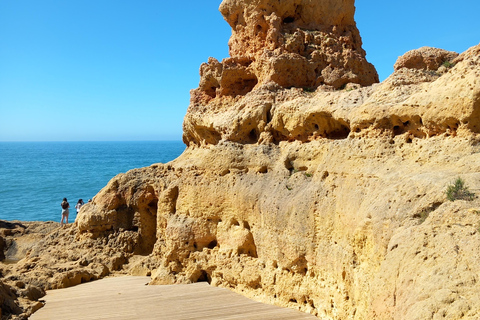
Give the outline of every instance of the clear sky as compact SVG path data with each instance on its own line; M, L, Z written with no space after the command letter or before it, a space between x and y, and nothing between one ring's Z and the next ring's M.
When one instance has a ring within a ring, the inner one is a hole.
M176 140L181 140L183 118L189 103L189 90L198 87L200 64L212 56L220 60L228 56L228 39L232 31L218 11L220 0L187 1L135 0L0 0L0 141ZM356 0L356 21L362 37L368 60L375 65L382 81L391 74L396 58L408 51L425 45L461 52L480 42L480 0L445 1L441 0L406 0L402 1Z

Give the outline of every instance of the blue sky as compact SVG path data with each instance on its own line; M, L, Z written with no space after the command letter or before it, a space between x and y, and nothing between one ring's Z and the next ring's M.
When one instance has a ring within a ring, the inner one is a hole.
M228 39L232 31L218 11L220 0L190 1L179 2L151 0L0 0L0 141L71 141L110 140L181 140L182 122L189 103L189 90L198 87L200 64L212 56L220 60L228 56ZM399 1L356 0L356 21L362 37L368 60L375 65L382 81L392 72L396 59L405 52L423 46L431 46L461 52L480 42L480 1L474 0L450 2L441 0Z

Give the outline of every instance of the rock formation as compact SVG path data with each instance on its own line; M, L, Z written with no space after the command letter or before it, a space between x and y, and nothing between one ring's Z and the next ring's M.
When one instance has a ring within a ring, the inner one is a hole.
M1 319L26 319L34 312L43 306L43 302L39 301L45 294L45 290L63 288L98 279L117 272L126 273L121 270L127 260L129 247L132 247L136 238L131 236L133 232L124 232L117 236L114 232L109 238L87 239L80 240L76 238L77 230L71 226L60 228L60 224L55 222L6 222L0 221L0 237L5 238L6 247L5 252L7 264L0 263L0 304L4 317ZM135 257L130 257L131 262L135 261Z
M422 47L422 48L409 51L404 55L398 59L394 66L394 70L397 71L401 69L401 68L414 69L436 71L443 65L447 69L451 64L450 62L454 60L458 55L458 53L448 51L440 49L428 47Z
M326 0L313 1L305 0L270 1L262 0L247 1L241 0L224 0L220 6L221 13L232 28L232 34L229 44L231 57L220 62L212 57L207 63L202 65L200 70L201 78L199 88L193 91L192 100L199 103L217 97L227 96L232 97L241 96L271 81L284 88L303 87L312 90L321 85L329 85L337 89L349 83L355 83L366 86L378 82L378 76L374 67L365 60L365 52L361 47L362 42L354 20L354 0L344 0L340 1Z
M201 281L228 288L258 300L298 309L328 319L475 319L480 313L480 199L447 201L444 190L456 177L462 177L473 192L480 190L480 44L459 55L431 48L422 48L399 58L393 74L381 84L374 84L377 75L367 62L353 18L353 1L319 1L225 0L219 8L234 30L230 42L231 57L221 63L213 59L201 67L200 87L192 92L192 100L184 121L184 138L187 148L179 158L167 164L157 164L118 175L83 208L73 227L52 232L12 269L4 271L10 284L15 277L25 277L24 283L35 283L32 279L39 278L47 288L58 288L102 277L112 272L152 275L152 284L187 283ZM46 270L56 275L53 279L44 276Z

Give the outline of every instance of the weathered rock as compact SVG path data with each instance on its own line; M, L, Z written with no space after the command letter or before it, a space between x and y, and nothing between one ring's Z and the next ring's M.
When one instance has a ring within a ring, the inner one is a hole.
M3 261L5 258L4 249L5 251L5 246L6 246L4 238L1 235L0 237L0 261Z
M12 261L17 261L23 258L32 247L36 245L39 241L43 239L45 235L58 226L53 222L26 222L16 221L12 222L0 221L0 237L4 235L4 245L1 254L4 254L5 259Z
M453 65L452 61L458 57L458 53L436 48L428 47L423 47L418 49L412 50L406 53L398 59L394 66L394 70L396 71L402 68L436 71L443 65L450 67Z
M17 315L22 313L22 309L18 305L16 301L16 296L11 287L7 285L0 279L0 316Z
M213 100L204 108L191 103L184 120L184 141L189 144L203 145L229 141L241 143L264 143L299 140L305 142L320 138L331 138L335 139L367 135L374 130L396 135L408 133L409 136L422 137L444 134L457 135L465 129L469 132L479 133L479 90L478 85L480 58L474 54L465 54L463 59L459 59L445 75L433 74L427 70L401 68L381 84L363 88L348 88L338 91L331 90L321 87L313 93L300 88L282 89L274 85L265 85L249 93L243 97L221 102ZM475 52L475 48L468 50Z
M329 319L422 319L430 315L447 315L452 318L473 317L480 312L480 302L476 283L480 265L479 200L447 202L444 189L457 176L462 176L473 190L480 189L477 169L480 164L478 153L480 96L480 57L476 46L460 56L455 66L443 75L430 73L426 70L401 68L381 84L364 88L350 87L341 91L321 88L312 93L299 88L285 89L269 85L260 87L219 107L213 100L205 110L190 109L185 121L186 134L197 139L179 158L167 165L158 164L117 176L95 197L93 206L83 214L79 237L100 237L99 231L118 232L124 228L155 244L146 251L139 240L132 250L150 253L148 263L136 262L134 270L144 273L151 272L154 284L165 284L207 281L214 285L228 287L260 300L296 308ZM198 130L193 121L207 123L210 131ZM146 227L154 221L157 230L155 234Z
M269 82L273 82L284 88L294 87L315 88L324 84L339 88L349 83L355 83L365 86L378 82L378 76L373 66L366 61L361 39L353 18L355 9L353 0L333 1L329 0L315 1L298 0L278 1L266 0L256 1L224 0L220 6L220 11L232 28L232 34L229 44L231 57L220 62L212 58L200 68L200 87L192 92L192 104L202 104L215 97L244 95L252 90Z
M23 296L31 300L37 300L46 295L45 291L43 289L33 285L30 285L20 292L21 296Z
M76 240L76 227L71 226L60 228L60 223L48 222L16 222L12 223L0 221L0 233L10 235L6 237L11 249L15 247L16 251L8 250L13 256L7 255L8 264L0 264L0 274L4 290L0 290L0 300L6 301L3 310L3 315L11 318L7 319L25 319L44 305L37 301L45 294L45 290L69 287L101 278L116 272L122 272L123 266L131 255L129 248L134 248L131 244L131 232L111 233L109 238Z

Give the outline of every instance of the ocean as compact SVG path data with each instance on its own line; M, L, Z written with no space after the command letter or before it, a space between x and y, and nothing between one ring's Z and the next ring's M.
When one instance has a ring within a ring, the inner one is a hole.
M70 205L69 222L74 222L76 214L74 207L78 200L82 199L86 202L95 195L116 175L135 168L145 167L155 163L166 163L178 157L185 150L185 145L180 141L147 141L143 142L0 142L0 220L43 221L61 221L61 209L60 204L63 198L67 198Z

